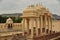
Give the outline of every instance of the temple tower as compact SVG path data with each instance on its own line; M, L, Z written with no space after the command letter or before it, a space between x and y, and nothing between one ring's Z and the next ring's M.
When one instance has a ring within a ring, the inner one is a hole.
M22 18L23 18L22 24L23 26L23 34L28 37L31 38L44 35L51 33L52 29L52 16L48 9L39 4L35 5L32 5L26 8L23 12Z

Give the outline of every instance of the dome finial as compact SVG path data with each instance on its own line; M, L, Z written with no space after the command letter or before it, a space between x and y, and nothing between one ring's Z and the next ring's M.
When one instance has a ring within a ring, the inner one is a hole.
M36 6L39 6L41 4L37 3Z
M28 6L29 8L34 7L34 5L30 5Z
M42 1L40 4L42 5Z

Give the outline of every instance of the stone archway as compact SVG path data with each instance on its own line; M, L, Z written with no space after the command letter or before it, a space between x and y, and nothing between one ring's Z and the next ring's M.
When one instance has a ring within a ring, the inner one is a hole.
M12 29L13 28L12 24L8 24L8 29Z
M6 22L6 25L7 29L13 29L13 20L10 18L8 18Z

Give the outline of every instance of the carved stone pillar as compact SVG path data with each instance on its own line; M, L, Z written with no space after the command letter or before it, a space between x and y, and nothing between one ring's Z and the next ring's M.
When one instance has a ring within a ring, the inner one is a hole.
M23 26L24 30L23 28L24 34L26 37L28 34L28 30L27 19L25 17L23 20Z
M52 18L50 16L51 24L51 33L52 31Z
M25 29L24 25L25 27L25 19L23 17L22 24L22 28L23 34L24 36Z
M37 36L39 36L41 32L40 29L41 29L40 26L40 18L38 16L37 21L37 27L36 32L37 30L36 34L37 32Z
M33 38L33 18L30 18L29 21L29 25L30 33L31 31L30 37Z
M52 29L52 25L51 21L52 23L51 18L49 15L48 19L49 23L49 33L51 33Z
M42 31L43 25L43 16L42 15L40 16L41 20L41 34L43 30Z
M48 33L48 26L47 22L48 24L47 15L45 15L45 24L44 22L45 28L45 33Z
M27 31L27 19L25 17L25 31Z

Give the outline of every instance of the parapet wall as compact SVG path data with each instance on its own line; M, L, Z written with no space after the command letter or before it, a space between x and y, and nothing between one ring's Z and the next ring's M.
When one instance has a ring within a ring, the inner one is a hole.
M60 20L54 20L53 22L53 26L52 27L54 28L51 28L57 32L60 32Z
M20 23L14 23L12 24L12 28L10 29L8 28L8 24L6 23L0 23L0 32L4 32L11 31L22 31L22 24Z

